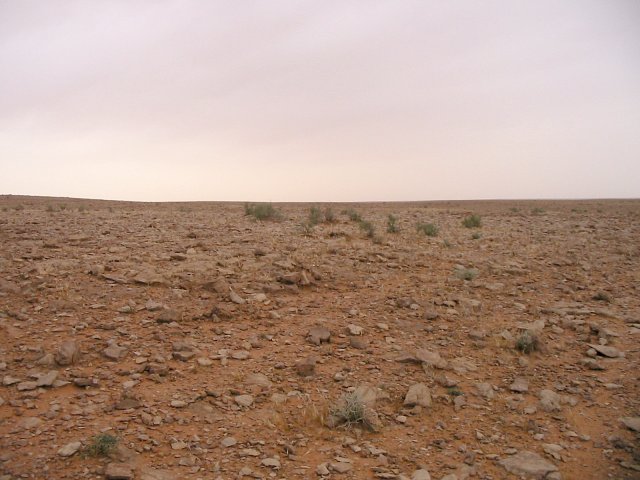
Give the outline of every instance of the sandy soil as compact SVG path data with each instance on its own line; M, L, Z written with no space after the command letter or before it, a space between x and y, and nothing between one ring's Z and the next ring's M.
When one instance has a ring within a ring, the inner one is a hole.
M336 220L305 229L310 204L279 204L280 221L256 221L237 203L138 203L2 196L0 206L0 478L135 478L139 479L332 478L498 479L513 478L616 479L640 478L640 390L640 201L528 201L331 204ZM362 403L366 424L344 425L334 414L344 397ZM100 433L114 436L118 445L106 455L92 455L88 448ZM371 238L345 211L354 210L376 228ZM440 230L431 238L416 230L417 222L431 222ZM461 223L467 214L481 215L482 227L466 229ZM519 340L537 341L536 350L526 354L515 348ZM399 233L386 233L388 214L396 215ZM404 398L417 383L418 399Z

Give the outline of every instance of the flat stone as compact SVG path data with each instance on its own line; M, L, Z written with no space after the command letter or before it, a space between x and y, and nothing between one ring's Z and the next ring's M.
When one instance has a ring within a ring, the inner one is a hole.
M132 466L128 464L122 463L113 462L108 464L105 470L105 478L108 480L131 480L134 478L134 474Z
M331 334L328 328L321 326L314 326L309 330L307 334L307 338L309 342L315 345L319 345L323 343L327 343L330 342L330 338Z
M235 397L234 396L234 401L240 406L245 407L249 407L253 404L254 400L253 396L249 395L239 395Z
M220 445L223 447L227 448L233 446L237 444L237 440L234 437L230 436L229 437L225 437L225 438L221 440Z
M102 352L104 357L110 360L117 361L124 357L127 351L126 347L121 347L114 343L108 347Z
M597 353L603 356L610 358L616 358L624 356L617 348L610 346L594 344L589 344L589 347L593 348Z
M502 460L498 463L507 471L513 474L537 480L544 480L547 475L558 470L556 466L539 455L533 452L527 451L523 451Z
M52 386L53 384L56 380L58 376L58 372L54 370L48 372L48 373L41 376L37 379L36 383L38 387Z
M561 408L561 397L556 393L550 390L547 389L540 391L539 395L540 401L540 406L544 411L549 412L559 411Z
M254 385L266 388L270 388L272 385L272 383L264 374L256 373L254 374L250 374L245 378L244 383L248 385Z
M425 469L421 469L414 471L411 477L411 480L431 480L431 477L429 472Z
M67 444L59 449L57 453L60 456L64 457L68 457L73 455L79 451L82 445L81 442L77 441L76 442L72 442Z

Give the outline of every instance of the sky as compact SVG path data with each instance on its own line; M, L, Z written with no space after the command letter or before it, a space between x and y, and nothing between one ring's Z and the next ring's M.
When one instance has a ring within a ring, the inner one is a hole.
M640 198L640 0L447 0L268 0L256 1L154 0L120 1L0 0L0 193L148 201L381 201L533 198Z

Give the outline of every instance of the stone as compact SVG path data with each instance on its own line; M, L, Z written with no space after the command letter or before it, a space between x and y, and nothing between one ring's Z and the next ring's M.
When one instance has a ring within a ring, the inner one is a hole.
M430 392L428 388L424 383L418 383L411 386L408 391L403 402L404 406L412 407L417 405L425 407L430 407L432 401Z
M241 297L231 288L229 288L229 298L233 303L238 304L243 304L247 301Z
M79 451L82 445L81 442L77 441L76 442L72 442L67 444L59 449L57 452L58 455L62 457L69 457L73 455Z
M616 348L611 346L592 344L588 345L593 349L599 354L606 357L611 358L616 358L624 356L622 352L621 352Z
M316 474L320 476L325 476L330 475L330 471L327 466L327 462L319 464L316 468Z
M68 366L73 364L77 362L79 358L80 354L80 350L79 346L77 342L73 340L67 340L62 343L55 354L55 360L58 365L63 366Z
M253 373L255 374L250 374L245 378L244 383L247 385L253 385L265 388L269 388L272 386L272 382L263 374L257 373Z
M108 480L131 480L134 478L134 474L132 466L128 464L124 463L115 462L111 462L106 466L105 473L105 478Z
M329 465L330 469L338 473L345 473L350 471L353 467L351 463L339 461L335 461L337 462L331 462Z
M244 407L249 407L253 404L254 400L253 396L249 395L239 395L235 397L234 396L234 400L237 405Z
M523 451L499 461L499 464L507 471L515 475L522 476L536 480L544 480L550 474L558 471L557 467L534 452L527 451Z
M528 381L526 378L522 377L516 377L512 383L511 384L509 388L511 391L519 393L524 393L528 391Z
M230 436L226 437L221 440L220 445L225 448L227 448L233 446L237 444L237 440L234 437Z
M478 395L486 399L487 400L491 400L495 397L495 393L491 385L491 384L484 382L481 383L477 383L475 386Z
M442 358L438 352L433 351L425 349L420 349L416 351L415 358L426 366L441 369L447 369L448 365L447 361Z
M545 389L539 392L540 404L541 409L546 412L550 412L559 411L561 408L561 396L551 390Z
M299 361L295 364L295 368L298 375L305 377L314 376L315 372L316 361L314 357L309 357Z
M281 465L280 461L276 458L266 458L261 461L261 465L274 469L278 469L282 466Z
M353 336L349 338L349 340L350 346L356 349L363 350L367 349L369 345L368 341L361 337L357 337Z
M349 335L352 335L357 336L362 335L364 331L363 327L358 326L354 324L348 324L346 328Z
M156 322L161 324L168 323L179 322L181 319L181 314L177 310L171 309L166 309L160 313L160 315L156 318Z
M429 472L425 469L421 469L414 471L411 477L411 480L431 480L431 477Z
M53 385L58 376L58 372L54 370L50 371L46 374L42 375L37 379L36 383L38 387L49 387Z
M331 333L326 327L322 326L314 326L309 330L307 334L307 338L309 342L315 345L320 345L323 343L328 343L330 340Z
M127 351L128 350L124 347L119 346L115 343L113 343L109 346L102 352L104 357L110 360L117 361L124 357Z
M640 417L624 417L619 420L622 422L623 426L624 425L629 429L636 432L640 432Z

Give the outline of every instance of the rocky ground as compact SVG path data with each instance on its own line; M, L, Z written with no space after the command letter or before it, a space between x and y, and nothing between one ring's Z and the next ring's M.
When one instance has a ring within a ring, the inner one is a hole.
M309 204L276 205L283 217L277 221L256 221L239 203L156 204L3 196L0 207L0 478L95 479L379 478L388 479L640 479L640 201L376 203L331 206L336 220L324 222L324 204L317 226L308 226ZM435 237L416 231L417 222L431 222L440 229ZM465 228L461 222L470 213L481 216L481 227ZM386 233L388 214L397 216L398 233Z

